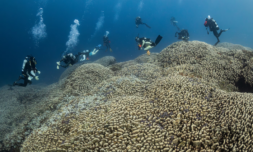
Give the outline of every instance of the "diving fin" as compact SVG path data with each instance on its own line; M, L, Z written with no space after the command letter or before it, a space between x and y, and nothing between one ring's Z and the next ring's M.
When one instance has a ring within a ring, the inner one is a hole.
M150 26L145 23L142 24L145 24L148 28L152 28Z
M110 47L110 52L112 52L112 49Z
M158 45L161 40L163 37L159 35L158 35L157 39L156 37L155 45Z
M229 29L222 30L222 32L225 32L229 30L231 28L227 28Z
M214 45L215 46L221 41L217 41Z

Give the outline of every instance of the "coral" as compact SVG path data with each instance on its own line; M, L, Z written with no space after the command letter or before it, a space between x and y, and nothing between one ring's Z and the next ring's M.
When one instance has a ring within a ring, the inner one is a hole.
M110 56L106 56L93 62L88 61L82 62L80 62L76 64L65 69L65 70L60 77L59 81L60 80L61 80L67 77L74 71L75 71L76 68L84 64L91 63L95 63L100 64L104 66L108 66L113 64L117 61L116 60L114 57Z
M226 48L230 50L246 50L253 51L253 49L250 49L252 48L241 46L243 45L229 43L227 42L222 42L224 43L220 43L216 46L219 47L221 47Z
M7 89L9 87L3 87L0 91L0 97L1 95L0 102L1 103L0 110L1 115L0 122L0 150L4 149L8 150L12 150L19 147L26 137L34 130L40 127L51 115L51 111L56 110L52 108L54 105L58 105L61 100L61 94L58 89L60 87L56 84L47 87L29 86L25 88L21 87L13 87L13 90L11 91Z
M26 101L21 103L15 98L8 100L18 106L28 104L24 119L16 119L19 114L23 117L22 108L15 114L8 112L4 115L5 119L3 127L8 132L1 136L4 140L0 144L0 150L9 150L13 146L22 145L22 152L39 151L66 151L70 152L79 151L195 151L253 151L252 134L253 95L249 93L239 93L240 89L238 83L242 81L250 87L253 81L253 57L251 51L214 47L202 42L192 41L174 43L158 53L152 53L149 57L145 54L131 61L116 63L107 67L95 63L83 64L77 67L58 83L46 88L49 93L39 95L33 94L37 101L31 101L28 96ZM18 126L7 130L8 126L20 122ZM9 106L6 101L0 101L4 108ZM11 119L14 115L15 121Z
M165 68L165 75L167 70L168 71L174 72L175 70L182 74L182 71L197 77L202 78L211 83L216 83L217 86L221 82L226 82L227 85L231 85L235 86L236 82L239 81L240 77L245 78L245 82L251 85L253 84L253 77L252 73L253 69L253 63L250 59L252 56L246 51L236 50L230 51L227 49L217 47L217 48L202 42L193 41L188 43L182 42L174 43L163 50L158 56L158 61L160 64L160 66ZM238 91L234 86L233 91Z
M94 63L100 64L106 67L115 63L116 63L116 59L114 57L110 56L106 56L93 62Z
M207 150L212 151L251 151L253 147L251 143L252 122L249 115L252 113L252 102L253 95L249 94L245 95L238 93L225 93L225 92L206 85L203 79L193 79L175 74L167 77L161 78L152 83L143 94L132 96L117 96L109 100L110 104L106 103L98 105L89 109L81 111L78 115L72 114L65 116L62 121L51 126L45 132L35 132L35 134L29 136L23 144L23 151L45 151L43 150L53 151L57 150L62 151L130 151L134 150L161 151L171 151L175 150L180 151L203 151Z
M133 60L136 62L141 64L142 63L148 63L155 64L156 63L158 58L157 59L157 55L159 55L159 53L151 53L150 55L144 54L140 56Z
M80 62L82 63L78 63L71 66L65 69L63 73L61 75L59 79L59 80L63 80L63 79L68 77L74 70L75 72L75 69L84 64L86 64L86 62Z
M110 69L103 66L99 64L91 63L93 64L84 64L79 67L73 72L71 74L66 80L64 86L65 86L64 89L66 94L75 94L86 93L92 89L95 85L113 76L113 72Z
M162 68L153 64L148 63L144 63L142 64L137 64L128 66L119 71L118 71L116 75L120 76L124 76L133 75L141 79L146 80L152 80L161 77L162 73Z
M118 71L122 69L122 68L123 67L118 64L114 64L109 67L112 71L116 72L114 71Z
M142 80L133 75L130 76L116 76L106 80L99 84L95 86L91 92L88 93L91 94L96 94L102 97L104 97L104 102L107 102L109 98L110 99L119 96L134 95L141 94L139 93L144 92L147 85L144 84L148 81Z

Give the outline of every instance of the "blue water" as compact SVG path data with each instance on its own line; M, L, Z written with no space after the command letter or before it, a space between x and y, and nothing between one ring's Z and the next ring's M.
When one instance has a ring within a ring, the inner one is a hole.
M17 0L0 0L0 16L1 22L0 27L0 33L1 37L0 46L1 53L0 58L1 77L0 86L13 83L19 76L24 57L31 54L35 56L38 62L37 68L41 71L40 80L33 83L44 83L49 84L57 81L63 70L56 70L56 63L61 57L62 52L66 50L66 44L70 30L70 25L74 23L74 19L78 19L80 23L78 30L80 34L78 38L79 41L72 51L74 53L87 49L91 49L97 45L102 43L102 38L106 30L110 31L109 37L111 41L112 52L99 51L97 55L90 57L91 62L104 56L114 56L118 62L133 59L146 52L142 51L138 51L134 38L139 34L154 40L159 34L164 37L157 47L151 50L151 52L160 52L161 50L174 42L179 41L174 36L177 29L170 24L170 19L173 15L178 21L178 27L188 29L190 36L190 40L194 40L203 41L212 45L217 41L211 32L208 36L205 27L203 26L205 18L209 15L215 19L221 28L232 28L227 32L222 34L220 38L221 42L227 42L244 45L253 48L252 38L253 32L252 26L253 24L253 0L234 1L226 0L212 0L208 1L194 0L94 0L27 0L23 1ZM39 19L36 15L38 12L39 8L43 8L43 21L46 26L46 30L47 36L39 41L37 47L30 29L37 23ZM104 10L104 23L93 38L89 40L95 31L96 24L101 14ZM141 16L143 21L153 28L149 29L141 24L138 29L135 26L135 16Z

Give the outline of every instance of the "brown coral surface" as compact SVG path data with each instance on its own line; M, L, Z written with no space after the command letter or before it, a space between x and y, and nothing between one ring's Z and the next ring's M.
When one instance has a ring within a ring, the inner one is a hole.
M251 87L253 83L252 78L253 57L252 52L243 50L231 50L219 47L214 47L203 42L193 41L188 43L182 42L174 43L158 53L149 55L142 55L134 60L105 67L97 63L85 64L78 67L61 82L58 87L62 94L57 101L62 99L54 109L50 111L45 120L26 137L19 134L24 139L21 150L25 152L38 151L52 152L115 151L196 151L207 152L218 151L253 151L252 141L253 136L252 131L253 97L252 93L243 93L238 91L253 92ZM0 144L6 149L10 149L14 135L10 138L5 138L4 144ZM237 84L243 80L244 90Z

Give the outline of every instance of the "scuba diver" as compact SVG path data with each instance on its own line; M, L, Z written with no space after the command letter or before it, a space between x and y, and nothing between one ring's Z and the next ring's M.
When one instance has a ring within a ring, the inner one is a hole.
M139 16L138 17L137 16L135 20L136 26L137 29L139 25L142 24L146 25L148 28L152 28L150 26L145 23L143 23L140 16Z
M230 29L227 29L223 30L221 28L219 33L216 31L219 30L219 27L215 20L212 18L211 17L209 14L208 16L205 20L204 26L206 27L207 33L208 35L209 33L207 29L208 26L209 28L209 30L213 32L214 36L216 37L218 41L216 42L214 46L215 46L220 42L219 38L223 31L224 32L228 30Z
M184 29L183 28L180 32L176 32L175 35L176 38L178 34L178 39L180 39L184 41L188 41L189 39L189 35L188 30Z
M177 27L178 31L180 31L180 29L177 24L179 22L177 21L176 21L174 17L171 17L171 20L170 20L172 24L172 25Z
M144 48L145 51L147 51L147 54L150 55L149 49L150 49L156 46L157 45L158 45L162 38L162 36L158 35L158 37L157 37L155 42L152 42L149 38L143 37L144 38L139 38L139 34L135 39L135 40L138 44L138 49L140 50Z
M109 49L111 53L112 51L110 44L110 41L108 37L108 35L104 35L103 38L103 42L104 46L108 47L107 48L106 51Z
M36 66L37 62L36 63L35 57L31 56L27 56L24 60L23 62L22 71L22 75L19 76L18 80L16 80L13 84L13 86L19 86L26 87L28 83L31 84L32 84L32 81L31 81L34 77L37 80L39 80L38 76L36 76L36 73L40 74L41 72L37 70ZM19 79L20 80L23 79L24 81L24 83L18 83Z
M60 66L64 68L66 68L75 64L78 62L80 56L82 55L82 59L80 59L80 61L89 60L89 56L95 55L100 49L101 45L100 43L97 47L95 47L93 51L87 50L86 50L82 52L78 52L78 54L76 55L72 55L74 54L70 53L64 56L63 57L59 62L55 62L57 63L57 69L59 69L59 65ZM66 65L61 65L61 62L64 62L65 64Z

